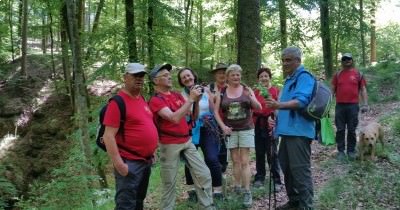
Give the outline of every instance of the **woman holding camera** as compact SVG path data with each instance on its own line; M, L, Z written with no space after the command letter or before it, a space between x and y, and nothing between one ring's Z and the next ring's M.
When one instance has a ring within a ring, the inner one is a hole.
M215 116L218 123L225 135L230 137L226 146L230 151L233 164L234 190L238 193L243 193L243 204L247 207L251 207L252 203L252 195L250 189L250 181L251 177L250 164L250 149L254 147L254 124L252 120L252 109L260 110L261 106L256 97L252 89L241 83L241 76L242 68L236 64L231 64L225 72L228 86L215 94L221 96L216 98L215 110L221 109L223 114L222 118L216 110Z
M199 116L195 119L187 119L188 123L192 123L192 143L201 148L203 152L205 161L211 173L214 199L223 200L222 187L222 177L221 166L218 159L219 149L218 126L214 117L214 107L212 94L208 88L204 85L203 89L203 93L197 107L193 107L192 112ZM189 89L196 85L198 79L196 74L191 68L183 68L178 73L178 81L181 87L183 87L182 96L188 96ZM187 167L185 167L185 175L187 184L193 186L193 180L197 177L192 177ZM188 193L189 197L189 200L193 201L197 200L196 194L193 187Z

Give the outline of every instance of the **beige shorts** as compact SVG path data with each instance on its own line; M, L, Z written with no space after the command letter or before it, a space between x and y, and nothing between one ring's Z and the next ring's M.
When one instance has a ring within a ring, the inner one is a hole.
M250 129L250 130L237 131L233 131L228 139L227 145L226 145L228 149L239 148L254 148L254 129Z

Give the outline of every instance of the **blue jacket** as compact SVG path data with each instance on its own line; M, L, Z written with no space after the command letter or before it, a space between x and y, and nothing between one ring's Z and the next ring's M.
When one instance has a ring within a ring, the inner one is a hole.
M293 136L306 137L311 140L315 138L315 121L304 118L302 114L298 110L286 109L279 109L278 112L275 132L275 136ZM310 102L315 81L313 77L306 73L299 75L301 71L307 71L302 64L294 72L294 73L286 78L283 89L281 93L280 102L285 102L289 101L293 99L298 99L300 108L304 108Z

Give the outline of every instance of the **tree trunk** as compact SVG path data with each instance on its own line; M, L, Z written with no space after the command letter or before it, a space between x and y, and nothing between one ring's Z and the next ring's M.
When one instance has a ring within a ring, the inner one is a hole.
M92 154L91 149L89 138L90 138L88 130L88 118L89 114L87 101L87 89L85 83L85 78L82 64L81 53L81 48L79 28L78 25L79 15L75 15L75 5L73 0L67 0L68 26L71 35L70 48L71 46L72 55L74 79L75 102L76 112L74 113L75 119L75 126L80 129L81 133L80 143L84 156L84 160L87 165L84 172L87 176L93 175L91 168L89 166L93 164L91 164L91 158ZM91 189L93 185L89 180L88 183L88 188Z
M13 13L13 0L9 0L9 19L10 35L11 50L12 54L12 61L16 60L15 59L14 46L13 29L12 15Z
M17 47L18 52L17 54L21 56L22 54L22 36L21 38L22 33L23 15L23 1L25 0L19 0L18 15L18 26L17 30L18 38Z
M69 34L68 30L67 32L68 26L68 17L66 4L64 4L61 9L60 24L61 47L62 53L62 64L64 77L66 86L66 90L69 96L71 105L74 114L76 112L74 96L75 95L73 89L73 82L71 76L71 72L69 64L70 63L69 59L68 40L71 40Z
M361 46L362 56L361 63L364 68L366 65L366 49L365 45L364 22L364 17L363 4L363 0L359 0L359 16L360 32Z
M91 35L92 37L96 33L99 23L101 12L104 6L104 4L105 0L100 0L96 11L95 18L93 23L93 27L91 31ZM86 55L85 60L88 60L90 57L91 52L93 49L92 44L93 46L93 37L89 40L89 42L88 47ZM89 16L90 18L90 15Z
M199 15L199 41L200 46L199 61L199 65L201 71L203 68L203 53L204 49L203 44L203 8L201 2L198 3Z
M371 23L370 42L370 61L373 66L377 61L376 52L376 25L375 18L376 6L375 1L370 1L372 2L371 9Z
M330 24L329 17L329 9L328 0L320 0L320 14L321 34L323 50L323 58L325 70L325 75L327 79L331 78L333 71L332 53L331 44L331 40L330 29L329 22Z
M134 0L125 0L126 21L127 38L128 46L128 56L129 62L136 62L138 61L136 45L136 35L135 31L134 14Z
M27 36L28 12L28 0L23 0L23 10L22 14L23 18L22 18L21 37L22 42L21 45L21 54L22 52L21 61L21 74L22 76L26 76L27 74L26 68L27 56Z
M185 3L185 24L184 22L185 28L185 34L184 38L185 48L185 66L189 66L189 51L190 35L190 31L191 23L193 8L193 1L189 0L186 0Z
M281 50L285 49L287 47L288 43L287 36L288 38L287 29L287 19L286 4L285 0L280 0L278 1L279 7L280 27L280 38Z
M56 76L55 66L54 55L54 43L53 28L52 30L53 24L53 20L51 10L50 1L47 1L48 11L49 19L50 21L49 26L50 38L51 56L52 67L53 77L54 79Z
M47 53L46 44L47 40L46 35L47 37L46 28L46 17L44 13L45 13L43 10L42 19L42 28L41 26L42 32L41 30L42 34L42 53L45 54Z
M148 0L148 9L147 28L147 33L148 45L147 43L148 51L148 64L150 68L153 68L155 64L154 59L154 49L153 32L154 10L154 1L152 0Z
M246 82L250 82L251 83L257 79L255 73L261 64L261 33L260 10L260 0L238 0L238 17L237 21L238 51L238 64L243 68L242 76Z
M334 55L335 67L336 71L339 68L338 59L339 44L340 38L341 40L340 33L334 33L335 39L335 51ZM342 14L340 9L338 11L338 19L336 24L337 26L335 31L338 32L341 30L341 26L342 20L341 14ZM342 0L338 0L338 8L343 8L342 7Z

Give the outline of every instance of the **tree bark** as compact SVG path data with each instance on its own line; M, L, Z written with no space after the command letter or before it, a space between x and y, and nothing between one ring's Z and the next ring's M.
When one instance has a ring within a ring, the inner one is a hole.
M199 39L200 45L199 60L199 64L200 70L203 69L203 53L204 49L203 38L203 8L201 2L198 3L199 15Z
M261 33L260 10L260 0L238 0L238 17L237 21L238 53L238 64L243 68L242 76L246 82L252 82L256 80L256 76L255 73L261 64Z
M84 173L89 176L94 174L93 173L90 167L92 161L91 160L92 153L89 139L88 118L89 114L87 101L87 89L85 83L85 79L82 62L81 55L80 31L78 25L79 15L75 15L75 5L73 0L66 0L67 5L68 21L68 28L71 35L70 48L71 46L73 66L75 101L76 112L74 113L75 119L75 126L81 131L80 140L81 148L83 152L84 156L84 160L87 164ZM92 183L88 180L88 189L92 188Z
M375 1L370 1L372 2L371 9L371 18L370 25L371 23L370 42L370 62L373 66L377 61L376 50L376 23L375 19L376 11L376 6Z
M51 58L52 66L53 78L57 77L56 76L55 66L54 55L54 43L53 28L52 30L53 24L53 19L51 11L50 1L48 0L47 3L49 19L50 22L49 23L50 41L51 53Z
M61 47L62 53L62 64L64 77L66 86L66 90L69 96L71 105L74 114L76 112L74 96L75 95L73 89L73 82L71 76L71 72L69 64L70 63L69 59L68 40L71 40L68 30L68 17L66 4L64 4L61 9L60 24Z
M93 22L93 26L91 31L91 35L92 37L89 41L88 47L86 55L85 60L88 60L90 58L91 52L93 49L92 44L93 46L93 37L96 32L97 32L98 24L99 26L100 17L102 10L103 9L105 0L100 0L96 11L95 18Z
M147 27L147 36L148 42L147 46L148 50L148 64L150 68L153 68L155 64L154 59L154 47L153 32L154 10L154 1L152 0L148 0L148 8Z
M26 68L27 56L27 36L28 12L28 0L23 0L23 9L22 13L23 17L22 19L21 36L22 43L21 44L21 54L22 52L21 61L21 74L22 76L26 76L27 74Z
M42 53L45 54L47 53L47 48L46 50L47 46L46 48L47 41L46 24L46 17L44 13L45 13L43 10L42 19L42 28L41 26L42 32L41 30L42 34Z
M189 52L190 34L191 23L193 8L193 1L189 0L185 0L185 20L184 24L185 28L185 34L184 38L185 48L185 66L189 66Z
M363 0L359 0L359 16L360 32L361 46L362 56L361 63L364 68L366 65L366 49L365 44L364 23L364 13L363 4Z
M137 62L138 60L136 45L136 35L135 31L134 14L134 0L125 0L126 21L127 40L128 46L128 56L129 62Z
M320 0L320 14L321 34L323 50L323 58L325 70L325 75L327 79L331 78L331 77L333 73L332 50L331 43L330 26L329 25L330 21L329 14L329 9L328 0Z
M9 19L10 35L11 50L12 54L12 61L16 60L15 59L14 45L13 30L12 13L13 15L13 0L9 0Z
M285 0L280 0L278 1L279 7L280 27L280 34L281 50L285 49L287 47L288 43L287 36L288 38L287 31L287 19L286 4Z

